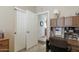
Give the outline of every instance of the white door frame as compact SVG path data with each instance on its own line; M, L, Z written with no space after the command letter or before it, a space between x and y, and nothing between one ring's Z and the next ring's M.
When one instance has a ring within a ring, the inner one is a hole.
M49 11L45 11L43 12L39 12L38 11L37 16L43 14L48 14L48 15L47 24L48 22L47 29L48 30L47 37L48 35L47 39L49 39L50 35L50 22Z
M15 10L20 10L18 11L25 12L26 14L26 10L20 9L22 8L14 7Z

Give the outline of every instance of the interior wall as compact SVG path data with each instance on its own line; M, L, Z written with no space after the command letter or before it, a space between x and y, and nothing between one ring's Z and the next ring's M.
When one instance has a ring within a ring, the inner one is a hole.
M13 51L14 47L13 49L14 43L13 39L15 39L13 37L15 24L15 14L14 7L6 6L8 7L4 6L5 7L1 6L3 7L0 6L0 31L3 31L6 38L7 36L10 40L8 41L10 41L9 45L10 43L9 49L10 47L10 51Z
M14 30L13 26L14 28L14 24L13 23L15 18L14 15L14 8L12 7L0 7L0 30L4 32L11 32Z
M50 13L50 18L53 18L53 11L54 9L58 9L59 10L61 14L60 13L61 18L63 16L74 16L75 14L75 12L79 12L79 6L37 6L36 8L36 12L38 12L49 11Z

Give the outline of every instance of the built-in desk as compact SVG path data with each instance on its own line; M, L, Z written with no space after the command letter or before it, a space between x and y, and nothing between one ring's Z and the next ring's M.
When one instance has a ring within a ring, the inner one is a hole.
M72 52L79 52L79 41L77 40L67 40L68 45L72 47Z

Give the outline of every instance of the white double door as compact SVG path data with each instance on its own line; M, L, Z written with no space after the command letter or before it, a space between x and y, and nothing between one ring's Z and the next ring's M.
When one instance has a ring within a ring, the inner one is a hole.
M14 51L18 51L25 48L27 49L37 44L37 36L38 38L37 34L38 36L37 29L37 19L35 18L37 18L35 13L34 13L30 11L26 11L16 10L16 15L17 13L16 17L17 15L16 19L17 17L16 22L16 30L14 31L16 31L14 43Z

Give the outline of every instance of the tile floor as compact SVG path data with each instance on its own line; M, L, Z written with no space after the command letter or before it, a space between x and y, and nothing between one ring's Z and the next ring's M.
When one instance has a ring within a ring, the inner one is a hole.
M44 43L38 42L38 45L35 46L26 51L27 50L23 50L20 52L46 52L46 43Z

